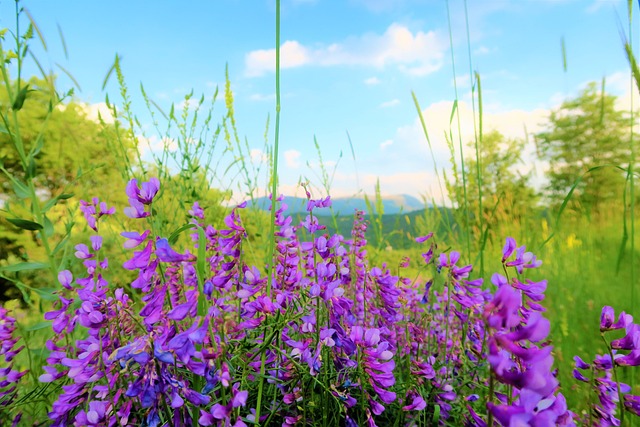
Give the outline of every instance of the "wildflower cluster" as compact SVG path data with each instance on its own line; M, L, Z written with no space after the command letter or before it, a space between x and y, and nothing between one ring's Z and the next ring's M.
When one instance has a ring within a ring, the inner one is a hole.
M17 386L20 380L27 372L14 369L13 363L14 357L25 347L21 346L17 347L17 343L15 319L8 315L8 311L4 308L0 306L0 415L3 415L3 409L9 407L15 399L17 394ZM21 417L19 413L12 421L12 427L19 423Z
M596 355L592 363L588 363L576 355L574 359L576 368L573 373L574 377L580 381L590 384L593 394L597 398L592 401L590 414L583 420L586 425L603 426L620 426L626 410L629 414L640 415L640 396L630 394L632 388L627 384L618 381L618 370L623 367L632 367L640 365L640 325L633 322L633 316L621 311L616 322L614 308L605 305L602 310L600 324L600 330L603 340L607 345L608 353L601 355ZM605 332L624 330L626 334L621 338L608 341ZM583 372L590 372L589 379ZM621 354L620 350L629 351Z
M75 254L83 272L61 271L57 305L45 315L55 335L45 344L50 353L39 381L58 384L60 391L48 415L53 426L174 425L178 426L317 425L375 426L380 425L574 425L574 417L558 388L548 336L549 328L541 303L547 283L524 280L524 270L539 267L541 262L509 238L502 259L505 275L493 275L491 289L483 289L483 279L471 279L472 265L462 265L460 252L439 252L433 233L415 239L426 248L419 261L423 272L419 281L392 274L389 265L371 266L367 255L364 212L356 212L351 238L325 233L313 211L330 205L331 199L309 200L307 217L296 225L281 198L276 213L275 251L270 268L247 265L245 253L246 233L242 220L244 203L233 209L220 229L204 223L204 208L195 202L189 212L189 224L178 229L190 230L193 250L177 250L177 233L168 237L153 234L153 203L161 188L158 179L145 182L130 181L125 190L130 204L123 212L142 227L122 232L123 246L132 253L122 267L134 275L130 281L108 279L128 276L112 272L98 233L85 244L77 244ZM90 227L97 232L99 223L116 212L96 199L80 205ZM615 358L630 365L636 353L636 325L626 340L612 342L612 348L632 349L627 359ZM636 397L626 396L623 404L632 412L637 409ZM413 261L405 258L399 272Z
M489 400L487 404L489 411L489 420L496 419L502 426L521 425L542 425L575 426L574 414L568 410L564 396L558 390L558 384L553 367L552 346L545 342L549 333L549 321L540 314L544 309L539 303L544 297L543 293L547 285L546 281L536 282L528 280L524 283L516 276L511 279L496 273L491 280L498 288L492 299L484 308L484 318L487 326L489 359L491 370ZM541 263L523 246L516 248L515 240L508 238L504 248L502 262L506 273L511 266L520 274L527 268L537 268ZM502 390L496 390L498 384L503 385ZM515 260L510 259L515 251ZM494 403L494 394L499 403ZM482 421L477 425L485 425Z

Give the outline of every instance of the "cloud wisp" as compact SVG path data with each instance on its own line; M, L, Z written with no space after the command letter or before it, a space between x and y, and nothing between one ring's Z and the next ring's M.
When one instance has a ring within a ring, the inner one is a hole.
M395 66L401 71L409 75L422 76L432 73L440 69L449 43L435 31L421 31L413 32L403 25L394 23L383 34L367 33L357 37L350 37L341 42L325 45L308 46L294 40L285 41L280 48L281 60L280 65L282 69L295 68L306 66L363 66L381 69L387 66ZM250 51L245 57L245 74L249 77L256 77L275 71L275 48Z

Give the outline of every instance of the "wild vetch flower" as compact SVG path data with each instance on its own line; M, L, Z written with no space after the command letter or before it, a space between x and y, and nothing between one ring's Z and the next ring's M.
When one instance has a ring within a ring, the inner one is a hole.
M80 201L80 210L83 214L90 228L97 232L97 223L98 219L105 215L111 215L115 214L115 207L108 208L105 202L100 202L98 198L94 197L90 203L83 200Z
M623 312L620 313L619 317L617 322L615 322L615 316L614 309L609 306L604 306L601 313L600 327L600 331L603 332L614 330L622 329L626 327L633 322L633 317Z
M307 193L309 198L308 201L306 209L308 212L312 212L314 208L321 208L330 207L331 205L331 201L330 196L328 196L324 199L320 199L316 200L310 199L310 195L311 194Z
M198 218L204 220L205 216L204 215L204 211L200 206L198 202L197 201L193 203L192 207L193 208L187 212L193 217Z
M521 305L521 296L520 292L508 286L502 286L497 290L493 300L488 303L484 310L488 325L494 328L512 328L520 324L521 319L518 312Z
M612 349L625 350L631 350L640 349L640 325L633 323L626 327L626 335L622 338L611 341L610 345Z
M505 266L510 267L515 267L519 274L523 274L524 268L538 268L542 263L542 261L536 259L536 256L530 252L526 252L526 248L524 245L516 248L516 243L514 239L508 236L504 249L503 247L503 258L502 260ZM515 251L516 255L515 260L507 261Z
M167 239L159 238L156 242L156 248L155 252L157 257L159 261L164 262L180 262L191 261L195 260L195 256L190 254L181 254L172 249L169 244Z
M624 402L624 406L626 410L638 416L640 416L640 396L627 394L623 398Z
M142 204L147 205L151 204L160 187L160 183L158 179L153 177L147 182L142 182L140 186L138 186L137 178L130 180L126 187L125 191L130 200L135 200Z
M8 315L8 311L4 308L0 306L0 408L8 406L13 402L17 394L17 385L20 380L28 371L18 371L13 368L13 359L24 347L16 347L18 338L13 335L16 330L15 319Z
M507 237L506 239L506 243L503 249L503 253L502 260L503 263L511 256L516 249L517 245L515 239L511 237Z
M69 290L73 289L72 288L71 284L73 280L73 276L71 272L68 270L64 270L58 273L58 280L61 285L65 288Z
M524 425L574 425L572 413L567 410L564 398L561 394L554 395L559 384L552 371L553 359L551 355L552 347L543 343L549 332L549 322L538 311L528 312L522 311L522 291L541 301L544 286L531 282L526 286L516 280L514 287L508 285L506 278L495 274L491 280L499 286L494 298L484 308L484 318L490 328L488 342L489 355L488 359L493 377L498 381L513 387L514 393L497 405L491 400L486 404L493 417L503 426ZM516 248L515 240L508 238L503 253L503 263L516 251L516 261L506 262L504 266L515 266L520 273L522 268L532 268L539 265L532 254L525 256L524 247ZM475 420L478 416L473 412L470 419ZM475 425L484 425L484 423L475 421Z
M150 230L145 230L142 234L135 232L122 232L121 235L128 239L123 245L124 248L129 249L134 248L138 246L146 240L150 233Z

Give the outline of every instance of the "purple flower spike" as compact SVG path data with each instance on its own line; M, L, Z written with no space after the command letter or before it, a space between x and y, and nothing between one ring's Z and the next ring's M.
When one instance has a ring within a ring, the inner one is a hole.
M71 272L68 270L64 270L58 273L58 280L62 286L69 290L73 288L72 287L71 284L73 280L73 276Z
M634 350L626 356L619 357L615 357L615 364L621 366L640 366L640 349Z
M92 244L92 249L97 252L98 251L101 249L102 245L102 236L98 235L94 235L89 238Z
M601 313L600 330L602 332L621 329L625 328L633 322L633 317L629 315L622 311L619 316L618 321L614 323L615 319L615 315L613 307L608 306L604 306Z
M151 204L158 191L160 187L160 183L158 179L154 177L149 180L149 182L142 182L139 188L136 179L130 180L126 187L126 193L129 197L130 201L135 200L142 204L147 205Z
M433 237L433 232L431 232L426 235L415 238L415 241L418 243L423 243L427 241Z
M89 259L94 257L94 255L89 252L89 248L84 244L79 244L75 246L76 252L75 251L75 256L80 259Z
M150 233L150 230L145 230L142 234L135 232L122 232L120 235L128 239L123 245L123 247L129 249L134 248L138 246L145 241Z
M204 211L200 206L198 202L196 200L193 205L191 210L188 211L189 215L200 219L204 219L205 218Z
M626 395L623 397L624 401L624 407L630 412L638 416L640 416L640 396L634 395Z
M506 239L506 243L503 249L503 254L502 261L503 263L512 255L516 248L516 243L515 239L511 237L507 237Z
M632 324L627 327L627 334L622 338L614 340L610 343L612 349L616 349L631 350L640 349L640 326L636 324Z
M144 210L144 205L138 201L134 199L129 199L130 204L131 206L124 209L125 215L131 218L144 218L152 215Z
M169 244L167 239L163 238L159 238L156 242L156 254L158 259L162 262L180 262L191 261L196 260L194 256L190 254L181 254L172 249Z

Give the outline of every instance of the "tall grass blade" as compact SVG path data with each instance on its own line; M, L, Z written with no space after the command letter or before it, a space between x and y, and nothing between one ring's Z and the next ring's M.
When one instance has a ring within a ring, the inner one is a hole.
M634 174L635 156L634 129L636 121L634 108L633 95L630 98L630 141L629 139L630 149L629 170L628 175L630 191L630 218L631 240L630 249L632 258L635 256L635 183ZM628 0L627 6L628 14L629 42L629 49L625 51L634 59L635 68L630 77L630 93L633 94L634 78L636 82L636 86L640 91L640 84L638 84L638 69L633 52L632 40L633 18L633 5L632 0ZM635 274L635 260L632 260L630 267L630 273L631 279L630 283L631 311L635 313L635 287L636 283ZM630 382L631 387L635 387L635 380L636 372L632 371ZM635 418L632 425L636 425Z
M79 92L83 92L79 83L75 78L68 70L58 63L56 63L56 66L72 81L74 85L78 90Z
M356 189L360 189L359 181L359 177L357 165L357 161L354 147L352 141L352 140L348 131L346 131L348 141L354 164L354 168L356 177Z
M448 0L446 3L447 7L448 29L451 54L452 69L455 99L450 120L451 125L455 112L457 119L458 140L460 152L461 172L463 187L463 198L464 204L463 208L464 216L464 223L465 227L464 232L466 239L467 255L467 259L471 259L471 241L470 236L471 232L470 228L469 207L467 189L467 181L465 167L463 144L461 130L461 122L460 115L457 108L459 98L456 77L455 58L453 46L453 35L450 9Z
M280 117L281 102L280 91L280 14L281 4L280 0L276 0L275 50L276 56L275 76L276 94L276 103L275 126L274 145L272 158L271 183L271 211L269 241L269 255L267 291L267 295L271 298L274 276L274 271L273 266L275 259L275 231L276 205L278 182L278 164ZM261 357L262 359L258 392L257 398L255 419L259 426L264 382L265 351L262 351Z
M443 186L441 178L438 169L433 148L431 141L422 111L418 100L416 96L414 90L411 93L418 116L422 127L423 132L427 141L432 160L434 172L435 172L439 187L440 191L441 198L444 204L445 199Z
M33 28L36 32L45 52L48 51L48 47L46 41L35 20L31 14L28 9L25 8L23 9L31 24Z
M116 55L113 63L107 72L103 80L102 86L102 90L104 91L110 78L114 71L118 62L119 62L119 56L117 53Z
M566 45L564 35L561 39L561 50L562 56L563 70L566 74L568 69L567 60L567 56Z
M62 30L59 24L57 24L57 28L58 32L61 42L65 58L65 59L69 60L69 56L66 41Z
M475 144L477 184L478 188L478 214L479 228L480 230L485 229L485 231L481 237L480 260L480 275L484 276L484 250L488 236L488 224L485 228L484 218L483 199L483 193L482 158L480 154L482 150L483 142L483 111L482 92L481 79L479 73L475 73L478 98L478 123L478 131L476 135ZM494 209L494 214L497 207L497 203ZM475 111L474 113L474 124L475 122Z

